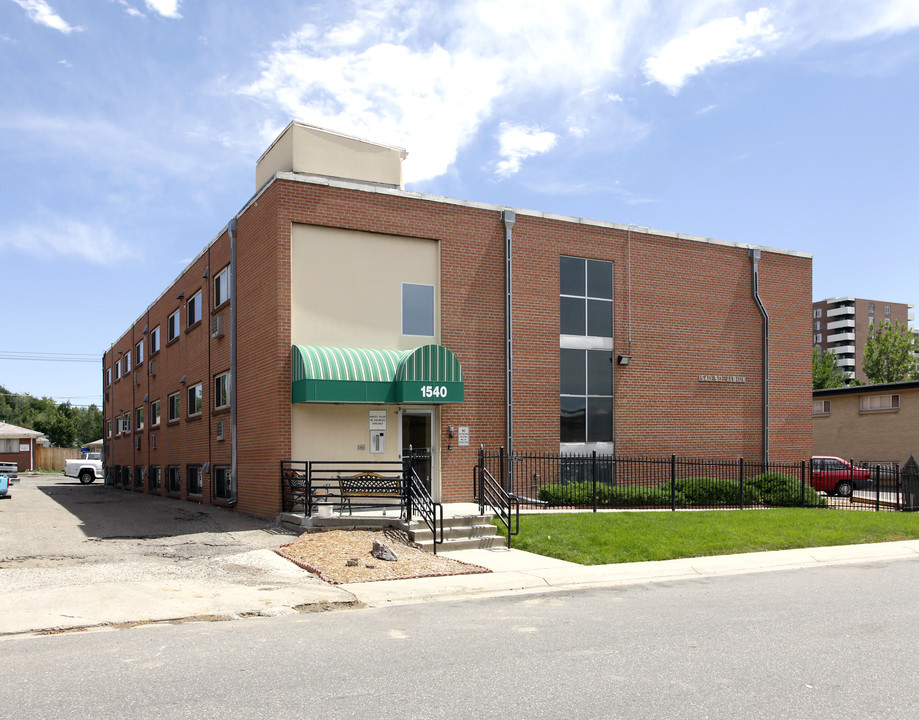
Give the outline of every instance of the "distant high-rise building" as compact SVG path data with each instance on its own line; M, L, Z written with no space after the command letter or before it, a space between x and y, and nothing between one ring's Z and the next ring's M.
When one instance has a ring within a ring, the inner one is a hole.
M838 297L813 302L813 343L824 351L836 353L837 364L845 373L848 378L867 383L868 379L862 369L865 343L870 325L887 321L891 323L900 322L907 324L913 321L912 304L847 297Z

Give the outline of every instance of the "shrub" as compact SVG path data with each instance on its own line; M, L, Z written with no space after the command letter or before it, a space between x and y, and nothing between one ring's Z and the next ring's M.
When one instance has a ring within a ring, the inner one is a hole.
M740 502L740 487L737 481L708 477L692 477L675 480L675 488L678 494L682 495L689 506L738 506ZM759 492L745 483L744 492L744 504L756 504L761 502ZM658 487L669 492L670 482L664 482Z
M598 505L605 507L626 507L671 506L671 497L669 486L665 489L657 487L613 486L599 482L596 487ZM564 485L548 485L541 488L538 494L539 499L551 506L561 506L584 507L592 506L594 502L593 494L594 488L593 483L583 482ZM686 506L686 500L677 492L676 500L678 506Z
M761 497L764 504L776 506L801 506L801 480L791 475L773 472L771 473L763 473L750 478L744 483L748 487L755 488ZM826 506L826 501L812 488L807 485L804 489L804 505L811 506Z

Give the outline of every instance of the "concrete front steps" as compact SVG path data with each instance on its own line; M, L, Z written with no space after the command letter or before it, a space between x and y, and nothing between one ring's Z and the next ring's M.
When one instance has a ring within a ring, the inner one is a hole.
M485 549L506 545L505 539L497 535L497 528L491 524L492 515L460 515L447 517L445 512L444 523L443 543L438 543L437 552L474 549ZM415 542L427 551L434 551L433 534L423 521L413 520L406 529Z
M444 542L437 545L437 552L473 549L485 549L506 545L506 540L498 536L496 527L491 524L492 514L479 515L477 506L468 503L444 505ZM422 520L415 519L409 525L402 522L397 509L386 514L361 512L350 515L336 515L321 518L315 515L309 519L302 514L284 513L278 519L290 527L320 527L328 529L373 529L391 527L405 530L417 544L427 551L434 551L433 533Z

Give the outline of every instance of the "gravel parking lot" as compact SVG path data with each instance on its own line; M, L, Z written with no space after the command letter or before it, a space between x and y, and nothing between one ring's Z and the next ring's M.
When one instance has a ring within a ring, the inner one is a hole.
M15 612L0 616L0 633L51 628L226 613L277 614L305 602L342 602L342 593L272 551L300 534L277 524L221 508L115 489L100 483L85 485L62 475L24 475L12 487L10 498L0 500L0 581L5 599L12 599ZM16 612L23 618L21 623L13 622Z

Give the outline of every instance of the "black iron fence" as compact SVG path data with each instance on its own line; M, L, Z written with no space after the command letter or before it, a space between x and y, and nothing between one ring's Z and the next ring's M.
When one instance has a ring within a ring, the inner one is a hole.
M281 462L281 479L282 509L286 512L301 512L308 516L336 511L341 515L363 510L385 515L388 508L397 509L398 516L408 522L418 518L431 530L435 552L444 539L443 506L435 501L418 475L417 469L430 464L430 455L411 451L401 461L298 461L286 460Z
M507 456L502 448L495 452L486 452L483 447L480 451L477 478L487 473L524 508L599 509L625 508L675 510L679 509L752 508L787 506L874 510L918 509L907 502L900 470L896 463L874 463L870 466L831 458L790 463L765 463L748 460L713 460L678 458L640 458L594 453L582 455L545 452L515 453L513 457Z

